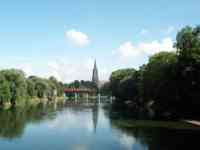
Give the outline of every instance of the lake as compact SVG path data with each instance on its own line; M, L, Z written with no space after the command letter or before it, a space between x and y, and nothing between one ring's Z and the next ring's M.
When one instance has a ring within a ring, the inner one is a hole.
M123 117L111 117L111 111L107 108L91 104L92 105L76 105L52 104L48 105L40 104L36 106L30 106L23 109L21 108L9 110L0 110L0 149L3 150L74 150L161 150L198 149L200 136L200 132L199 128L183 122L171 122L161 121L143 120L123 119Z

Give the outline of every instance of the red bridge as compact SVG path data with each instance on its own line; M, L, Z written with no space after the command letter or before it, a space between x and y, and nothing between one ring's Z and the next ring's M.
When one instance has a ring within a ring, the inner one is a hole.
M65 94L72 93L94 93L95 91L90 89L84 88L80 89L82 88L65 88L64 90Z

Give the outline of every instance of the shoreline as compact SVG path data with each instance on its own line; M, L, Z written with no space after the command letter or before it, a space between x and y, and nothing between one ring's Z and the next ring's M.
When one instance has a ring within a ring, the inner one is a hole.
M23 108L24 107L32 105L36 105L40 103L49 103L47 102L51 103L55 103L64 102L64 97L57 97L56 99L52 101L48 101L48 99L46 98L38 99L40 98L33 98L25 100L21 101L23 102L18 102L16 103L16 107L20 108L21 107ZM6 110L11 108L12 107L10 102L6 102L8 103L5 103L3 107L0 109L2 109Z

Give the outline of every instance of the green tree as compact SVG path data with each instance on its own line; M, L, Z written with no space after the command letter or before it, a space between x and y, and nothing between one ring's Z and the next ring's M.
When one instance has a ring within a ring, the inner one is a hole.
M1 73L0 76L0 106L3 106L4 102L9 102L11 98L10 87L9 83Z
M176 38L177 40L175 44L178 54L177 76L178 85L177 83L177 85L179 90L179 94L182 100L180 104L180 108L181 108L180 112L191 112L192 115L196 114L200 114L199 108L200 104L200 101L198 100L200 97L199 90L200 92L200 39L200 26L194 27L190 27L188 26L179 31ZM185 111L188 110L190 111Z
M178 100L177 86L175 85L177 84L176 79L176 71L177 57L175 53L169 52L160 52L150 57L148 64L144 66L141 69L141 71L140 90L141 95L145 101L145 102L154 101L158 109L162 111L168 110L173 108Z
M73 87L76 88L80 88L80 83L77 79L76 81L75 79Z
M121 97L126 100L135 100L138 96L138 82L136 78L132 75L133 76L128 76L121 80L119 84L119 89Z
M200 61L200 26L198 26L194 28L190 27L191 26L187 26L180 31L179 31L176 37L176 41L175 46L176 46L179 58L180 59L182 59L184 61L191 61L191 59L193 59L197 61Z
M26 98L27 92L26 88L27 88L25 75L23 71L15 69L10 69L8 70L4 70L0 71L0 74L3 74L6 80L9 82L11 95L11 101L12 105L15 105L16 101L21 101L25 99Z
M64 93L63 94L64 89L64 86L61 81L60 83L55 77L51 76L49 79L49 81L51 85L52 89L57 91L57 96L59 96L59 97L63 95Z
M38 98L44 98L47 94L48 85L47 84L43 79L37 79L36 83L35 84L35 88L37 95Z
M110 82L107 82L103 84L100 88L100 93L104 95L111 96L111 93Z
M27 93L29 97L30 95L30 98L32 98L36 96L35 85L34 81L29 78L27 80Z
M123 97L124 99L123 95L124 96L123 92L121 92L122 90L120 87L120 83L126 86L127 84L127 82L125 82L126 78L132 77L136 72L136 70L134 69L122 69L112 72L111 76L110 77L110 86L113 97L114 96L120 99L123 99L124 101ZM133 88L132 90L134 90Z

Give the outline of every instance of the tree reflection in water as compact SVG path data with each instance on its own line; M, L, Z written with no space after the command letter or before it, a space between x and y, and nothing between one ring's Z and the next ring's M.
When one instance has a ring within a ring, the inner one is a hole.
M183 122L179 122L155 121L145 120L147 121L137 120L131 120L126 117L125 118L127 119L122 119L121 117L117 118L118 117L111 117L112 115L108 117L110 117L110 121L113 129L118 130L119 133L120 131L121 138L122 143L126 144L127 149L133 149L134 144L136 145L140 145L138 149L157 150L176 150L191 149L199 146L200 130L200 128L193 126Z
M98 150L102 149L131 150L168 150L191 149L198 146L199 144L198 140L200 136L200 132L199 128L193 126L185 123L179 122L154 121L150 120L134 120L129 117L131 116L125 116L126 114L109 108L105 110L98 106L87 106L77 105L72 107L59 104L58 105L52 104L39 104L35 106L28 106L25 108L19 108L7 110L0 110L0 137L3 138L1 145L4 149L16 147L24 149L35 149L30 146L30 143L38 143L42 146L38 149L43 149L43 147L48 147L48 149L56 149L56 145L64 149L76 149ZM7 142L7 140L13 140L18 138L22 139L19 143L11 142ZM26 134L24 131L27 126ZM52 143L48 141L55 141ZM39 131L36 134L35 131ZM37 138L33 135L35 134ZM34 126L30 125L34 124Z
M22 136L27 123L38 123L45 119L52 119L56 116L51 113L55 111L55 107L54 104L44 104L40 103L40 104L33 106L27 106L24 108L14 108L6 110L0 110L0 137L3 138L10 140L21 137ZM62 109L63 105L59 104L57 105L57 109Z

